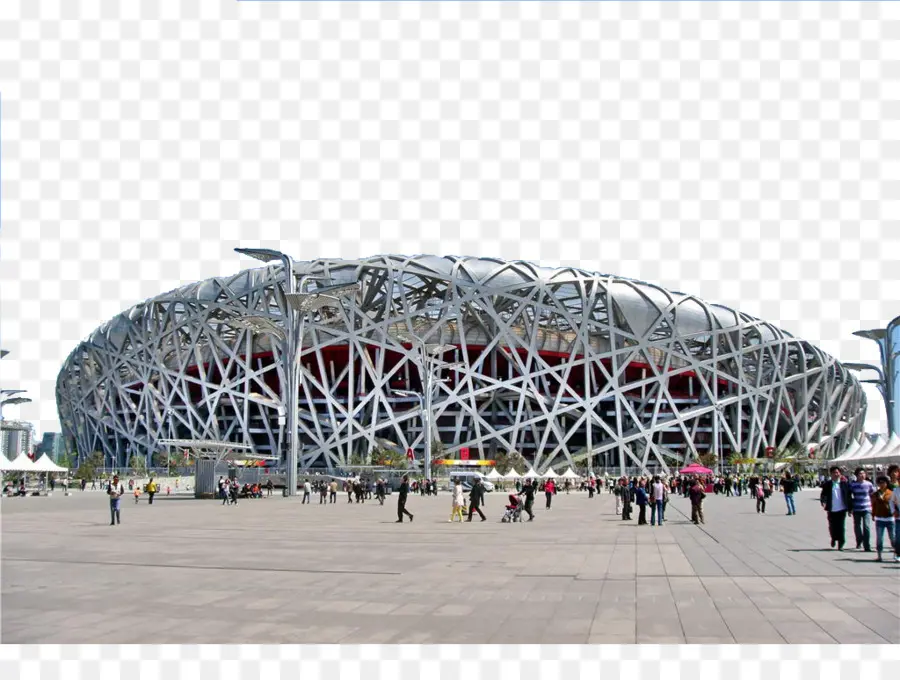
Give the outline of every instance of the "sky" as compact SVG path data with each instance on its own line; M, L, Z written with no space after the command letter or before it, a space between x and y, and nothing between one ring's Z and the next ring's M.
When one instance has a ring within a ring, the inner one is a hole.
M34 403L6 408L3 416L33 421L38 433L59 430L54 390L57 373L69 352L103 322L144 299L193 281L230 274L257 264L233 252L234 247L276 247L301 260L323 257L354 258L384 253L473 255L570 266L649 281L766 319L844 361L878 362L875 344L852 336L857 329L880 327L899 314L897 262L900 258L900 119L894 87L897 49L889 34L900 18L900 6L812 8L791 5L720 7L701 17L692 3L513 4L505 8L359 4L197 3L196 8L166 0L154 8L104 7L97 3L3 2L0 11L0 344L11 353L0 362L1 389L26 389ZM868 430L887 429L879 395L869 385Z

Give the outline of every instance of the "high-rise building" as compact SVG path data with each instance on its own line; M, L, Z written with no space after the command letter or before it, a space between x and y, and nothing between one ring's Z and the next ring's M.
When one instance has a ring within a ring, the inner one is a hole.
M64 451L64 440L61 433L55 432L48 432L43 434L42 440L37 447L37 456L47 454L55 463Z
M0 421L0 453L11 460L15 459L20 453L24 452L28 454L32 454L33 426L29 423L21 421L8 420Z
M65 440L61 433L54 433L55 436L50 454L51 457L54 462L58 463L64 455L66 451Z

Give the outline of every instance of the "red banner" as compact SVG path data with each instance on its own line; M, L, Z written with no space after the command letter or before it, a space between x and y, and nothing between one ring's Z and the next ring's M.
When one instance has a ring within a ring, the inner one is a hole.
M460 460L464 460L465 461L469 460L469 455L470 451L468 447L462 447L460 450Z

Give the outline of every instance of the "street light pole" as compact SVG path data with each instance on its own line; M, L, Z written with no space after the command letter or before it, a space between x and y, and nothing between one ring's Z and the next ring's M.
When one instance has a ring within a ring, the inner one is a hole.
M0 401L0 421L4 420L3 419L2 411L4 406L9 405L15 405L33 402L31 398L23 397L11 397ZM15 392L24 392L24 390L18 390Z
M289 439L289 449L287 483L289 496L296 495L297 485L297 410L296 397L298 388L293 358L295 353L293 328L294 324L293 311L289 303L285 307L285 319L286 327L283 357L284 364L285 392L288 396L289 406L287 416L287 431ZM295 283L293 271L293 261L291 257L279 251L268 249L242 248L235 248L236 252L249 256L266 263L281 259L285 274L285 290L286 296L295 293Z
M402 334L396 337L402 342L408 342L415 346L421 356L421 371L425 401L424 411L427 412L427 426L425 430L425 457L424 464L426 477L431 479L431 470L433 423L431 415L433 410L433 397L434 373L435 369L463 367L463 362L446 363L437 361L437 356L446 352L456 349L456 346L447 344L426 344L419 336Z
M283 367L287 408L287 433L289 448L287 466L287 495L297 495L299 455L298 417L299 407L299 388L302 377L301 364L302 346L306 316L310 312L325 306L339 305L341 296L359 289L359 282L324 287L312 292L303 292L307 282L326 278L307 275L301 278L298 293L294 276L292 259L284 253L267 249L250 249L236 248L235 251L265 262L281 259L286 272L285 297L287 303L284 315L285 331L281 330L265 317L248 316L240 319L241 324L257 332L270 332L280 338L284 344Z
M422 394L416 392L404 390L393 390L393 393L402 396L415 397L418 401L422 419L423 433L423 439L427 450L428 442L428 433L430 430L430 421L428 409L426 408L424 399ZM430 472L426 472L426 478L430 478ZM423 460L423 471L425 468L425 463ZM431 460L427 456L424 460Z
M879 348L881 360L881 390L885 401L888 424L888 437L893 436L900 425L900 413L897 409L897 395L900 390L900 382L895 362L900 353L895 348L900 342L897 337L900 327L900 315L889 322L885 328L855 331L853 334L859 337L875 341ZM871 365L865 365L868 369Z

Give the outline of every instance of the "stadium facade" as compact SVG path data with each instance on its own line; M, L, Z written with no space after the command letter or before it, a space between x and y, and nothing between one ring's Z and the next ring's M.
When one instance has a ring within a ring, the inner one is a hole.
M389 442L421 459L424 452L423 385L432 384L431 432L450 459L467 447L471 458L491 459L501 452L518 451L540 472L552 465L615 469L635 468L668 470L709 451L720 458L765 456L768 450L794 446L813 447L825 459L846 448L863 430L867 402L858 380L832 356L770 324L728 308L647 283L572 268L548 269L525 262L483 258L387 255L357 260L319 260L294 263L294 275L311 286L359 283L355 297L305 313L300 354L298 429L301 468L339 468ZM250 444L258 454L286 457L284 349L285 271L279 264L188 285L137 304L100 327L69 355L57 379L57 401L65 436L82 456L102 450L109 465L125 465L132 454L152 455L164 439L202 439ZM410 340L454 346L440 358L458 365L425 379L419 345ZM277 330L247 328L247 317L265 317Z

